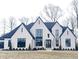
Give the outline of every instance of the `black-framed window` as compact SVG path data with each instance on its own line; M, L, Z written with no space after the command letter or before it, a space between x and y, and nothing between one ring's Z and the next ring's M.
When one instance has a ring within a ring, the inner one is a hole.
M47 34L48 38L50 37L50 34Z
M58 48L59 44L59 40L56 40L56 45Z
M0 42L0 48L4 48L4 42Z
M43 29L36 29L36 37L42 37L43 35Z
M43 40L40 39L36 40L36 46L42 46L42 41Z
M58 37L59 35L59 30L57 28L55 31L55 36Z
M21 32L23 32L23 28L21 28Z
M40 20L38 21L39 23L40 25Z
M42 42L43 44L42 39L43 33L43 29L36 29L36 36L35 34L36 37L35 38L36 46L42 46Z
M46 48L51 48L51 40L47 40L45 41L46 45Z
M70 47L71 45L71 39L66 39L65 42L66 47Z
M11 40L9 40L8 43L8 47L11 47Z
M26 42L25 38L18 38L17 41L17 46L20 47L25 47L26 46Z

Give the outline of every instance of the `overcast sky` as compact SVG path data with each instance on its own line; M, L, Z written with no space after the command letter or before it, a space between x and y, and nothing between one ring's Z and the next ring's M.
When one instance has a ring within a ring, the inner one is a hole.
M18 18L21 18L23 16L30 18L31 23L33 21L32 18L34 18L40 15L40 13L43 9L45 5L52 4L60 7L64 12L64 17L61 19L65 19L65 16L69 15L68 14L67 10L68 10L69 7L72 0L0 0L0 26L1 30L0 28L0 34L4 33L2 32L3 30L2 22L5 17L6 21L8 21L9 16L14 16L18 22ZM59 22L63 22L61 21L63 20L59 21Z

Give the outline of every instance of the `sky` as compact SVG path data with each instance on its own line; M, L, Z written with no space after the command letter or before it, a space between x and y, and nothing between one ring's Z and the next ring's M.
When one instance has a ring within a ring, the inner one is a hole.
M67 18L65 17L68 16L68 12L67 11L69 7L72 0L0 0L0 36L3 32L3 18L4 20L5 18L8 25L8 18L11 16L15 17L17 22L17 25L21 24L20 23L18 19L24 16L28 18L29 18L29 22L32 22L36 20L35 18L38 16L40 16L40 14L42 11L45 5L52 4L60 7L64 12L62 13L64 13L63 17L58 21L61 23L62 23L62 19L63 19ZM5 31L8 32L8 30Z

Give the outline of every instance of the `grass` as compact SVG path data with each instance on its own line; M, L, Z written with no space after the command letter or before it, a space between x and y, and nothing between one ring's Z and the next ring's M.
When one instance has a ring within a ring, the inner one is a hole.
M0 51L0 59L78 59L78 52L76 51Z

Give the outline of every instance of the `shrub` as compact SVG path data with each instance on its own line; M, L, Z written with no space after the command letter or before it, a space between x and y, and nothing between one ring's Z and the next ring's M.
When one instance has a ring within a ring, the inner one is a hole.
M15 50L15 48L12 49Z
M28 51L29 50L31 50L31 47L29 43Z
M37 49L39 50L44 50L44 47L40 48Z
M38 50L35 48L33 48L33 50Z
M76 44L76 49L78 52L78 44Z

